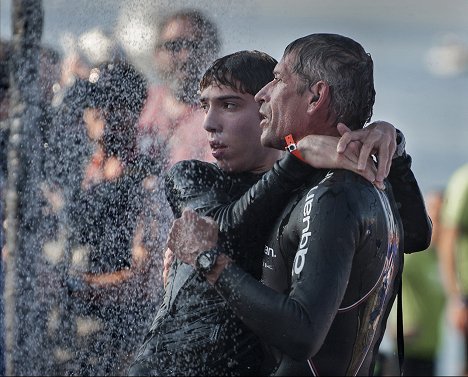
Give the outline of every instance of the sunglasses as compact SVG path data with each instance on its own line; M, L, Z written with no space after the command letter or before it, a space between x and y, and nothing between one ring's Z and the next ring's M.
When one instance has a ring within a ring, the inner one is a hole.
M175 52L175 53L179 52L183 49L192 49L196 48L199 44L199 41L187 39L185 38L179 38L177 39L168 41L157 44L156 47L158 49L164 49L171 52Z

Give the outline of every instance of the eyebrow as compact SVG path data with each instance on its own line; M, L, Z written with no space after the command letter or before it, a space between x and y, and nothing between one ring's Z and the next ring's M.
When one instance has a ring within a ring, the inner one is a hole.
M222 95L224 96L215 97L214 99L219 101L234 100L243 100L243 98L241 96L237 95ZM208 99L208 97L200 97L200 102L206 102Z

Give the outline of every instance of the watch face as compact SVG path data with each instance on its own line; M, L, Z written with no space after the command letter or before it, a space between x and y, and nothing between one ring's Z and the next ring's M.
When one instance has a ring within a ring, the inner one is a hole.
M205 273L210 271L213 267L215 263L217 254L210 250L209 251L205 251L198 255L197 259L196 260L196 265L198 269Z
M212 263L212 258L210 257L211 255L207 253L203 253L199 256L198 260L199 264L202 269L208 269L211 267Z

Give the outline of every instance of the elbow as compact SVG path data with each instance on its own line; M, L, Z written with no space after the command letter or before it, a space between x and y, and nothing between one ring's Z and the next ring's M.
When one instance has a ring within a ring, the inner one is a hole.
M431 243L432 235L432 221L428 218L424 227L416 232L411 232L405 236L405 253L411 253L421 251L428 249Z
M292 350L292 352L289 352L288 356L290 356L293 360L300 361L307 361L319 351L320 347L312 347L309 345L304 344L304 345L299 346L299 345Z
M316 333L312 334L307 331L301 331L301 336L295 337L289 337L288 342L284 342L283 350L282 351L286 354L293 359L297 361L305 361L309 359L318 353L323 343L325 337L323 335L323 338Z
M320 346L316 344L312 344L309 342L297 342L296 344L292 344L283 352L285 353L294 360L302 362L307 360L314 356L320 350Z

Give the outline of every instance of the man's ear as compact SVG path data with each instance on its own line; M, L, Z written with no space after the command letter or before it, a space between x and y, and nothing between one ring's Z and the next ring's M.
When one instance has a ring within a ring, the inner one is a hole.
M329 84L324 81L320 80L309 88L310 94L309 107L309 111L314 111L318 108L323 106L329 103Z

